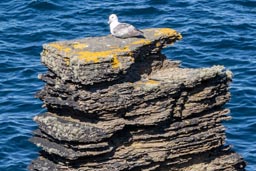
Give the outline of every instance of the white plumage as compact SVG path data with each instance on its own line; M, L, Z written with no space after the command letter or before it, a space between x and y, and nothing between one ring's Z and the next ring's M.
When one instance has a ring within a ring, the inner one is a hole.
M110 31L112 35L119 38L123 38L138 37L144 37L143 32L137 29L132 25L127 23L121 23L118 21L118 17L114 14L111 14L109 17L108 25L109 23L110 25Z

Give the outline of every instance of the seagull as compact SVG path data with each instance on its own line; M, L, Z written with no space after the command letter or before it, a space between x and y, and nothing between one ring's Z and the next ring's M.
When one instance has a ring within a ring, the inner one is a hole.
M118 18L116 14L111 14L109 17L108 25L109 23L110 25L110 31L112 35L119 38L123 38L138 37L142 37L144 38L143 32L137 29L132 25L127 23L122 23L118 22Z

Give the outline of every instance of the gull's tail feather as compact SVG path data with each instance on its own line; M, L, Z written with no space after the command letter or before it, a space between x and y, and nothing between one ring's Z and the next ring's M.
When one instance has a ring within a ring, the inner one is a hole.
M144 32L138 29L135 29L136 33L137 31L136 35L137 33L136 37L141 38L145 38L144 33Z

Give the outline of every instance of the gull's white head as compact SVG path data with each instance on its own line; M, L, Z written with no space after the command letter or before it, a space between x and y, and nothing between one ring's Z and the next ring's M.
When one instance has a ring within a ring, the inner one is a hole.
M109 24L111 24L113 22L118 22L118 18L116 14L111 14L109 17L108 25Z

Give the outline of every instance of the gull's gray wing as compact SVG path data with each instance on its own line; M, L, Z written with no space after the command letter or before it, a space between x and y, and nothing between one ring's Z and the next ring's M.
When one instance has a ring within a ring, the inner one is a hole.
M137 29L133 26L131 24L125 23L121 23L117 25L113 30L114 36L122 38L126 38L133 37L143 36L143 32Z

